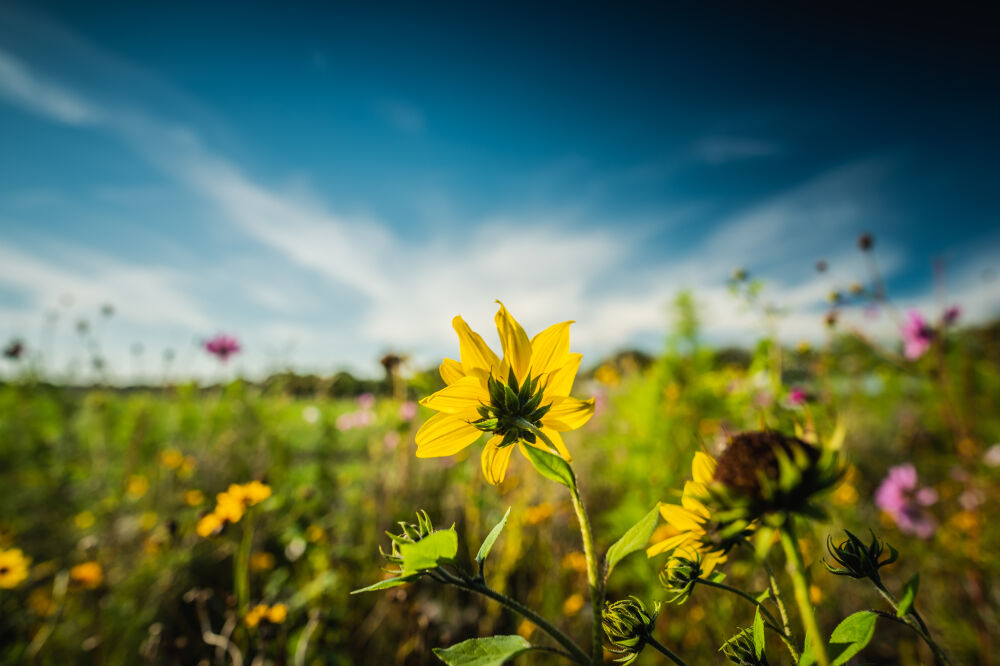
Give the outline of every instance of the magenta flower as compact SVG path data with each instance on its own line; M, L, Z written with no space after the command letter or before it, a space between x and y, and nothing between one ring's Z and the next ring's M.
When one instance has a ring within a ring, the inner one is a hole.
M916 360L929 350L934 336L934 330L918 311L912 310L907 314L907 319L902 328L901 333L904 344L904 353L907 359Z
M891 467L874 495L877 506L891 516L902 532L916 535L924 539L931 538L937 525L925 508L937 502L938 494L932 487L918 487L918 478L916 469L911 463Z
M952 305L944 311L942 318L944 325L949 326L955 324L961 314L961 308L957 305Z
M807 394L803 388L799 387L793 387L789 392L787 399L789 404L793 406L802 406L807 400Z
M399 408L399 416L404 421L410 421L415 418L418 412L417 402L409 401L404 401Z
M241 351L241 347L239 342L235 337L223 334L221 334L210 339L204 343L204 348L210 353L218 358L223 362L227 361L229 357Z

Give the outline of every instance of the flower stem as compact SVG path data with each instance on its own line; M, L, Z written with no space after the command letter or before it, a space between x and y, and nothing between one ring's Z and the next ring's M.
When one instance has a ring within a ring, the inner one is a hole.
M808 642L811 642L813 654L819 666L829 666L830 662L826 650L826 643L820 632L815 613L809 598L808 586L805 575L802 557L796 542L792 520L789 515L784 526L779 530L780 538L786 557L786 567L793 583L795 600L798 606Z
M669 658L672 662L678 666L686 666L686 663L675 653L668 648L659 643L657 640L650 635L646 639L647 644L648 644Z
M934 654L936 663L950 665L951 663L947 656L939 645L934 641L926 624L913 605L903 618L896 618L906 624L918 634L931 649ZM898 615L898 602L889 590L879 583L875 583L875 586L883 597Z
M697 583L713 587L728 591L741 597L754 604L763 614L766 626L776 633L781 638L789 652L793 660L797 663L800 656L794 646L792 640L789 630L780 628L777 621L769 610L759 601L742 590L723 583L717 582L702 578L700 578L695 581Z
M253 524L250 516L248 515L242 526L242 539L234 560L234 583L237 601L237 609L240 616L245 616L249 605L249 561L253 535Z
M777 606L782 621L782 625L787 636L792 639L793 635L786 607L784 603L782 593L773 569L768 561L767 557L762 557L761 560L768 574L771 592Z
M603 663L603 654L601 620L604 602L604 590L603 581L599 573L599 565L595 549L590 522L575 480L569 488L572 502L580 528L587 568L587 574L592 610L592 664L599 665ZM533 433L548 446L551 451L558 454L558 450L542 430L522 418L521 424Z

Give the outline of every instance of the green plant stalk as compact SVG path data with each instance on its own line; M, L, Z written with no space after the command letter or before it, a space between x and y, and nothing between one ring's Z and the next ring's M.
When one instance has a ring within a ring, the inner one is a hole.
M650 635L646 637L646 643L669 658L672 662L678 666L686 666L686 663L675 653L668 648L659 643L655 638Z
M774 632L781 638L793 660L797 663L800 657L799 653L794 647L790 633L787 629L781 629L773 615L761 602L745 592L737 588L719 582L711 581L707 579L699 578L694 582L728 591L745 599L755 605L763 614L766 626Z
M234 583L237 601L237 609L240 617L244 617L249 609L249 563L253 534L253 526L249 510L242 525L242 538L234 559Z
M779 530L780 538L786 557L786 567L793 583L795 599L800 611L801 618L807 638L812 643L813 655L820 666L830 666L830 661L826 649L826 643L819 629L814 610L809 599L808 585L805 577L803 561L795 539L791 516L786 519L784 526Z
M534 611L515 599L493 589L482 579L460 578L440 567L432 571L432 577L442 582L489 598L520 615L537 626L568 650L573 660L584 666L591 663L591 658L569 637Z
M782 593L773 569L766 557L761 560L768 574L771 592L777 606L782 621L782 625L786 635L790 638L794 638L790 623L786 607L784 603Z
M917 633L931 649L935 656L935 661L941 664L950 665L951 663L947 656L939 645L934 641L926 624L915 608L915 606L911 606L910 611L902 618L894 618L907 625ZM893 594L880 583L874 583L875 587L898 615L898 602Z
M599 565L595 550L590 521L574 478L573 484L569 489L572 502L580 528L587 568L587 574L592 610L592 664L599 665L603 663L603 654L601 620L603 611L604 599L604 590L603 581L599 572ZM529 422L522 419L523 424L549 447L552 452L559 453L549 438L538 428Z

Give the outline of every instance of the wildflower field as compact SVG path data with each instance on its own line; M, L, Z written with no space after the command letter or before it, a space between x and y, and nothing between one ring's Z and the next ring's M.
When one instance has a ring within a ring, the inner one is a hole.
M135 388L56 386L13 343L7 350L7 376L0 393L0 662L34 664L410 664L589 663L615 659L642 664L772 663L997 664L1000 527L1000 325L962 327L958 311L900 314L900 340L882 345L838 324L835 298L825 343L782 348L765 333L753 349L713 348L699 338L696 300L681 294L660 352L590 360L570 352L571 326L559 323L531 338L501 304L496 318L503 350L492 351L475 332L488 324L457 319L454 360L402 379L366 382L282 375L263 382L175 383ZM207 342L206 350L224 359L241 351L235 338ZM754 286L736 274L734 294L753 300Z

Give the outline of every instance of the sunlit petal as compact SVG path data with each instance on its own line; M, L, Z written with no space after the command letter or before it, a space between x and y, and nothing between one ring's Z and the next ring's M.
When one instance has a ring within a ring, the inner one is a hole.
M479 380L474 377L467 376L461 378L443 389L421 400L420 404L440 412L475 415L478 406L489 400L488 392Z
M545 394L548 396L568 396L572 389L574 381L582 360L583 355L578 353L570 353L566 355L566 362L563 366L556 369L549 374L545 387Z
M556 371L567 363L569 351L569 328L573 321L566 321L549 327L532 338L530 343L531 349L531 374L535 376Z
M482 433L476 428L458 416L445 413L440 413L434 415L424 423L418 431L415 438L417 446L416 456L422 458L447 456L455 454L468 446L478 439Z
M595 399L581 400L570 397L556 397L552 398L551 407L542 419L542 424L546 427L561 431L573 430L582 426L592 417L595 407Z
M671 504L660 504L660 514L669 524L680 530L687 531L701 531L702 527L695 514L694 514L683 506Z
M484 377L492 370L499 366L499 360L496 354L486 345L481 336L473 331L459 315L453 319L453 327L458 335L460 342L460 352L461 364L466 375L474 375L477 371Z
M441 376L444 382L448 385L453 384L466 375L460 362L452 359L445 358L441 364L439 370Z
M703 452L696 452L692 464L692 472L694 481L704 484L712 482L716 467L716 460L711 456Z
M487 443L482 453L481 460L483 472L488 482L495 486L500 484L504 480L514 446L510 445L501 448L499 444L503 441L503 437L494 436Z
M504 305L497 301L501 306L495 316L495 321L501 342L505 359L509 361L519 382L526 376L530 365L532 348L531 343L522 327L509 313Z

